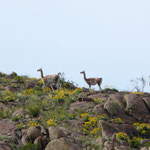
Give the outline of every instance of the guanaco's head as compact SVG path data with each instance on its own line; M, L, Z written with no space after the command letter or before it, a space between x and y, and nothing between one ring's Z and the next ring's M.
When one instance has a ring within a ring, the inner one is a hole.
M41 72L42 70L42 68L38 69L37 71Z
M86 71L83 71L79 73L83 74L86 73L84 72Z

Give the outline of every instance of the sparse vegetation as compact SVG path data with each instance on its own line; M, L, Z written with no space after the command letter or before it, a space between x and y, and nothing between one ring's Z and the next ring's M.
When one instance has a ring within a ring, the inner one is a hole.
M148 122L144 123L140 122L128 124L130 126L134 127L138 133L134 139L124 132L120 130L126 128L127 122L128 120L124 117L128 113L132 118L132 115L128 109L124 110L124 106L120 108L123 111L120 113L125 113L123 117L118 113L118 109L115 107L119 108L122 105L125 106L124 103L125 98L123 97L120 105L113 101L113 95L118 94L118 90L114 89L114 87L108 87L103 90L101 94L95 91L89 93L86 89L82 89L77 87L68 81L66 83L65 78L61 78L62 88L57 90L53 91L48 87L42 89L43 84L41 80L34 78L30 78L26 76L19 76L15 73L8 75L1 73L0 74L0 120L5 123L12 123L14 127L12 128L17 130L17 135L19 135L27 131L32 127L37 131L40 129L45 138L51 141L52 140L48 138L49 136L43 128L49 129L50 128L59 129L60 127L61 133L60 131L61 136L65 134L67 139L70 143L74 143L80 145L84 149L102 150L104 145L105 144L100 145L97 141L98 138L105 138L103 133L107 131L103 126L108 124L108 130L112 127L116 134L117 144L122 141L125 141L132 148L141 148L141 138L149 138L150 132L150 126ZM32 140L27 144L21 147L18 141L17 146L11 138L11 144L12 148L22 150L36 150L38 147ZM1 136L0 141L1 141L7 144L10 139L6 136ZM144 92L133 92L138 96L144 96ZM112 139L106 137L107 142L113 143ZM131 92L125 93L130 95ZM105 105L107 101L107 108ZM17 111L21 109L23 111ZM140 110L137 108L133 108L135 109ZM110 99L110 94L112 96ZM125 131L129 130L127 128ZM78 99L82 99L81 101Z

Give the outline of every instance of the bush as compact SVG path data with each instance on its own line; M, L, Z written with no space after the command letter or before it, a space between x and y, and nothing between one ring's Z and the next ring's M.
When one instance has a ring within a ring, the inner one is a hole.
M15 76L14 80L17 82L21 83L25 81L25 77L21 76Z
M126 133L118 132L116 135L117 142L118 141L122 140L125 141L129 141L130 139Z
M4 118L2 119L9 117L11 113L11 111L10 110L6 108L7 109L1 110L0 111L0 118Z
M38 146L34 144L30 143L29 143L25 145L20 147L19 150L38 150Z
M115 118L114 120L113 118L113 123L118 124L124 124L124 121L120 118Z
M40 116L39 115L41 111L42 105L38 102L34 102L29 104L28 104L27 108L29 111L30 115L32 115L34 117Z
M131 139L129 143L132 148L139 148L141 146L141 142L142 138L133 137L133 139Z
M120 92L116 89L114 88L110 89L112 88L105 88L104 91L109 92L107 91L116 92Z
M150 124L144 123L134 123L133 125L142 137L144 137L149 138L150 136Z

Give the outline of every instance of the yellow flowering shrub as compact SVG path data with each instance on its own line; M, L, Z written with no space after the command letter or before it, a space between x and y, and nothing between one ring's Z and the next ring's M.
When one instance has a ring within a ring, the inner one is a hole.
M24 95L32 95L37 93L37 91L31 88L26 90L25 90L23 94Z
M96 136L97 136L99 131L100 131L100 128L95 128L91 130L90 133L91 135Z
M150 137L150 124L144 123L134 123L133 125L140 134L144 137Z
M98 130L100 131L98 127L97 129L98 123L98 121L101 120L108 120L108 116L105 114L98 115L93 117L89 117L91 116L87 113L83 113L82 115L81 113L81 117L84 121L83 126L82 124L83 128L82 131L84 132L82 133L86 135L90 133L92 135L96 134Z
M84 121L88 121L89 117L90 117L89 113L83 113L82 112L81 117Z
M27 127L41 126L40 125L40 124L36 122L29 121L27 125Z
M124 121L120 118L115 118L114 120L113 118L113 123L118 124L124 124Z
M44 99L42 100L42 104L46 104L47 101Z
M69 90L65 88L60 89L62 90L56 90L53 97L52 98L52 99L57 100L64 100L65 98L71 96L69 97L74 96L76 95L74 94L78 94L76 93L80 92L81 89L77 88L76 89L72 91L73 90Z
M39 84L43 84L43 81L41 80L38 81Z
M97 118L100 120L108 120L108 118L107 114L100 114L102 115L98 115Z
M134 137L129 141L130 146L133 148L140 148L142 140L142 138Z
M83 134L87 134L91 132L89 131L92 131L94 127L95 128L97 125L98 117L90 117L89 116L88 121L84 122L83 126L82 124L83 127L82 132L83 130Z
M55 119L50 119L47 121L46 122L48 126L57 126L57 123L53 120Z
M131 91L132 94L137 94L141 95L145 93L141 92L135 92Z
M119 132L116 134L116 138L118 141L122 140L129 141L130 139L128 135L125 133Z
M50 88L46 87L45 89L44 87L44 93L50 93L52 90Z
M99 104L103 102L101 98L95 98L94 101L95 104Z
M16 127L20 129L22 129L26 127L26 125L22 123L21 123L16 126Z
M9 90L5 90L3 93L4 100L7 101L12 101L16 100L16 97L17 93L12 92Z

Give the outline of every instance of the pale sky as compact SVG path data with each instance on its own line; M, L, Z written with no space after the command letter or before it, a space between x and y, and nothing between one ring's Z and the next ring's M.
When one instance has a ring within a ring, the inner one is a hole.
M66 76L67 80L72 80L80 86L88 87L84 81L80 71L86 70L87 77L102 77L103 81L102 88L106 85L111 85L121 90L132 90L132 85L129 80L144 76L148 79L150 72L149 68L150 62L150 1L148 0L0 0L0 72L10 73L14 71L21 75L27 75L31 77L40 77L40 73L35 70L42 67L45 75L51 74L55 74L59 72L64 72ZM147 91L150 91L150 87L147 87Z

